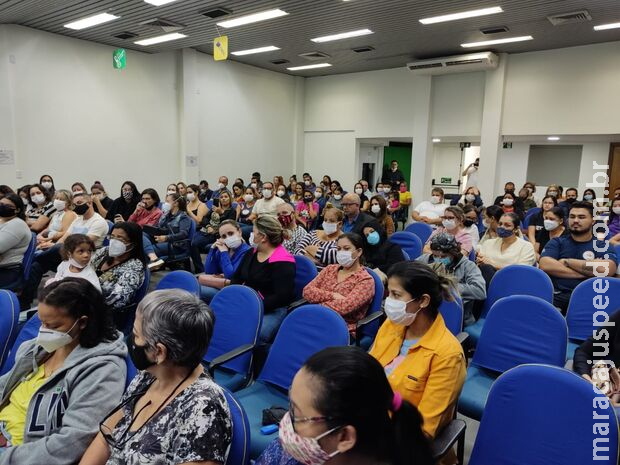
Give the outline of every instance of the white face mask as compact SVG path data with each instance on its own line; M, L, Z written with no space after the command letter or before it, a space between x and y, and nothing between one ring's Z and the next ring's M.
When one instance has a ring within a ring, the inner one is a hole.
M254 233L252 232L251 231L248 242L251 247L255 248L259 245L255 243L254 239Z
M73 191L73 195L75 196L76 195L83 194L84 192L80 190L75 190L77 191Z
M81 270L82 269L87 268L85 267L89 265L82 265L76 261L76 260L71 257L68 259L70 265Z
M225 185L222 183L218 183L217 188L218 186L219 191L220 190L224 189Z
M195 198L195 194L193 193L188 193L186 196L187 200L190 202L192 202Z
M117 257L125 254L128 250L127 246L121 241L117 239L113 238L110 241L108 249L108 255L111 257Z
M66 207L66 202L58 199L55 199L53 203L54 207L57 211L64 211Z
M164 204L163 202L161 209L164 215L171 211L171 207L170 203L166 202Z
M363 189L359 188L357 189L355 189L355 193L359 195L361 195L363 193Z
M50 189L54 186L53 185L51 182L47 181L43 182L41 184L44 188L49 190Z
M176 191L174 190L168 190L167 193L167 195L176 194Z
M612 210L616 215L620 215L620 207L613 207Z
M317 199L321 198L322 197L322 193L318 191L315 191L314 193L314 197Z
M36 344L44 349L48 353L52 353L61 348L71 343L74 338L69 334L73 329L77 323L77 320L67 332L63 332L47 329L40 327L38 335L37 334Z
M513 199L505 198L503 201L503 205L508 206L512 206L514 202L514 200Z
M305 182L304 180L304 184L307 186L310 186L311 185L311 181L310 180L306 180Z
M277 192L277 196L280 197L284 197L285 193L285 191L278 190Z
M323 228L324 232L328 235L332 235L333 234L337 231L337 223L335 223L323 222Z
M465 197L467 201L472 202L475 200L475 195L471 194L467 194Z
M389 187L384 187L383 189L384 193L389 193L391 192L391 188Z
M242 238L237 235L233 235L235 236L230 236L225 238L224 241L227 247L234 250L240 246L242 242Z
M263 189L262 193L264 197L264 198L269 199L271 198L273 193L271 189Z
M404 302L391 297L387 297L384 304L384 310L388 319L394 323L405 326L410 326L416 318L421 308L416 313L407 313L406 308L408 303L416 299L414 299Z
M348 268L352 266L356 261L357 259L352 257L353 253L352 251L346 251L342 250L337 252L337 257L336 257L338 264L344 267L344 268Z
M251 183L250 186L255 189L257 188L257 183Z
M250 201L254 200L254 196L250 194L246 194L245 196L244 194L244 198L245 202L252 202Z
M593 200L593 195L589 194L585 194L583 198L585 199L583 200L589 201Z
M335 194L334 197L335 200L340 200L342 199L342 195L338 194Z
M433 204L439 204L441 200L441 197L439 196L432 196L430 202Z
M486 219L484 219L482 223L485 228L488 229L490 225L490 222Z
M372 213L377 214L379 214L381 210L381 207L377 204L375 204L371 206L371 209Z
M452 230L456 227L456 223L455 220L447 219L443 219L442 222L443 227L448 230Z
M545 218L544 223L544 227L547 231L551 231L555 229L559 226L559 222L554 220L546 220Z
M32 202L38 205L44 203L45 201L45 196L42 194L38 194L31 196L31 198Z

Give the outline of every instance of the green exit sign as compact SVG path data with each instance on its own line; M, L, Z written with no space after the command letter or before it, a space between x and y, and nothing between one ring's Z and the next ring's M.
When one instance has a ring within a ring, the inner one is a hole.
M124 69L126 66L126 50L121 48L114 50L113 55L113 67L116 69Z
M441 177L441 184L451 184L452 180L452 178L450 177Z
M504 142L503 144L503 148L506 149L512 149L512 145L513 146L512 142Z

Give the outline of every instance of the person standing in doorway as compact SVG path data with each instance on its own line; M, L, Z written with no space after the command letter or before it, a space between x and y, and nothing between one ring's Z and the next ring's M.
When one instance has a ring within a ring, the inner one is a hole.
M467 180L465 184L465 191L470 187L478 187L478 183L479 157L474 162L469 164L467 168L463 171L462 175L463 177L467 176Z
M391 190L395 190L398 191L400 186L401 182L405 181L405 179L402 172L399 168L398 162L396 160L392 160L390 164L390 169L385 172L383 178L383 183L389 183L391 186Z

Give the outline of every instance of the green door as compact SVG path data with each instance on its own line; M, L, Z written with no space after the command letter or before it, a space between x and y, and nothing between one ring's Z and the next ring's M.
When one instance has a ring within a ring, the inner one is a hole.
M385 146L384 151L383 172L389 171L392 160L396 160L403 175L407 183L408 188L410 188L411 161L412 151L412 146Z

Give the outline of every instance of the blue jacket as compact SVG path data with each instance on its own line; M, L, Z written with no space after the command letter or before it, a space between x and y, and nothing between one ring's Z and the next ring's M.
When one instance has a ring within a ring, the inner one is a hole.
M216 247L211 248L205 262L205 274L218 274L222 273L226 279L231 279L235 271L243 259L247 251L252 249L246 243L242 243L234 252L232 255L222 252Z

